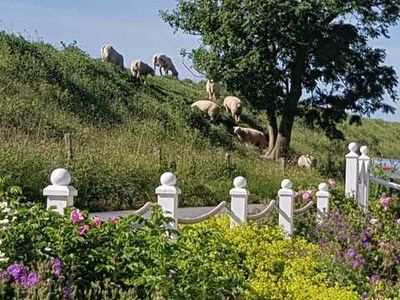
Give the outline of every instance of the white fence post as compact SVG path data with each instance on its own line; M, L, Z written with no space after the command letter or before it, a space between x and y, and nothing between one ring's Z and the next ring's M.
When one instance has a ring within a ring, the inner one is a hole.
M369 152L368 148L366 146L362 146L360 149L361 154L359 158L359 177L358 203L361 209L364 213L368 213L369 199L369 185L370 177L369 179L370 173L369 175L370 163L370 157L368 156Z
M161 175L160 180L161 186L157 187L155 192L158 196L158 204L161 206L163 213L166 217L171 217L174 221L170 223L171 228L176 229L178 228L178 206L179 196L181 192L180 188L176 186L176 176L170 172L166 172Z
M329 185L325 183L321 183L318 187L319 191L316 193L317 201L317 223L321 224L326 217L329 212L329 197L330 199Z
M233 185L235 187L230 190L231 202L231 227L241 224L245 224L246 222L248 210L248 200L249 192L246 188L247 182L245 178L241 176L234 178Z
M287 238L292 237L294 227L293 223L294 201L294 192L292 189L292 182L288 179L286 179L281 182L281 188L278 192L279 200L279 225L283 230Z
M359 170L358 165L358 155L356 152L358 148L357 144L355 143L350 143L348 147L349 151L350 151L346 156L346 163L345 186L345 194L350 197L357 199L358 191L358 174Z
M63 215L65 207L70 207L74 205L74 197L77 196L77 191L74 187L70 186L71 180L71 175L66 169L58 168L51 173L50 180L52 184L47 186L43 191L43 195L47 197L47 209L54 207L54 210Z

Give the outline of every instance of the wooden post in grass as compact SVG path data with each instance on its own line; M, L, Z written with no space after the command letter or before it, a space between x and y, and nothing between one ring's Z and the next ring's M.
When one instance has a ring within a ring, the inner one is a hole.
M321 183L318 187L319 191L316 193L317 203L317 223L321 224L323 221L327 216L329 212L329 202L330 194L328 190L329 190L329 185L325 183Z
M247 182L245 178L241 176L234 178L233 185L235 187L230 190L231 202L231 227L241 224L245 224L246 222L248 210L248 197L250 193L246 188Z
M47 197L47 209L53 209L61 214L63 214L66 207L74 206L74 199L77 195L77 191L74 187L70 185L71 181L71 176L69 172L65 169L60 168L56 169L52 172L50 177L51 185L47 186L43 191L43 195Z
M68 161L70 162L72 160L73 156L73 152L72 137L70 133L65 133L64 135L65 149Z
M227 167L230 167L232 163L231 158L231 154L229 153L225 153L225 160Z
M161 185L156 188L156 193L158 197L158 204L160 205L164 215L173 219L169 226L174 229L178 229L178 208L179 196L181 192L180 188L176 186L177 179L175 175L170 172L166 172L161 175L160 180Z
M357 144L355 143L351 143L347 146L350 152L346 155L346 162L345 185L345 194L349 197L354 198L352 199L357 199L358 191L358 180L359 168L358 163L359 165L358 155L356 152L358 148Z
M292 182L288 179L284 179L281 183L281 188L278 192L279 202L279 225L283 230L285 234L286 238L291 238L293 235L293 231L294 227L293 223L294 207L294 192L292 189Z

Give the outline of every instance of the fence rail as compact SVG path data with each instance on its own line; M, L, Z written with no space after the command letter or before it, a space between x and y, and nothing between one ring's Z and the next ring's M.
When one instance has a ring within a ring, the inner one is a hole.
M279 224L289 239L293 234L293 225L294 215L300 213L310 210L314 207L314 201L311 201L302 208L294 210L295 198L295 193L292 187L292 182L287 179L282 181L277 200L271 200L267 207L260 212L255 214L248 214L248 200L250 193L247 187L247 182L245 178L241 176L234 178L233 183L233 187L229 192L231 199L230 204L224 201L204 214L195 217L179 218L178 213L179 198L181 194L181 190L177 185L177 177L172 173L168 172L161 175L160 180L161 185L156 188L157 202L160 206L165 216L170 217L172 221L168 224L171 228L178 229L178 223L185 224L192 224L201 222L219 213L223 210L227 210L231 220L231 226L245 225L248 220L258 220L263 218L275 208L278 208L279 216ZM71 176L66 169L57 169L52 172L50 178L51 184L44 189L43 193L47 198L47 209L54 208L57 212L62 213L66 207L74 205L74 199L78 193L76 189L70 185L71 181ZM322 222L324 218L329 211L329 199L330 195L326 182L319 185L319 190L316 194L316 204L317 202L316 217L318 222ZM142 215L148 213L151 209L151 203L147 202L139 209L134 212Z

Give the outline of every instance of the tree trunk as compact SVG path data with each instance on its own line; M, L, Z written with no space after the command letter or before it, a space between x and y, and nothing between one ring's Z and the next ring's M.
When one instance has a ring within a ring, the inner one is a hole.
M269 113L271 114L267 114L268 130L268 140L269 140L267 152L265 153L265 157L269 158L268 157L273 150L275 145L278 134L278 130L277 121L275 113Z
M286 115L282 117L276 139L272 149L266 156L269 159L277 160L281 158L287 159L289 147L291 139L291 135L294 121L294 115Z
M290 91L288 91L282 111L282 118L280 122L277 136L274 135L274 140L273 149L270 143L269 150L266 155L266 158L276 160L283 158L287 160L292 130L295 116L297 112L297 106L302 94L302 80L305 69L305 62L306 58L304 49L300 49L295 58L291 69L290 82ZM276 118L275 123L276 125ZM270 141L271 143L271 136Z

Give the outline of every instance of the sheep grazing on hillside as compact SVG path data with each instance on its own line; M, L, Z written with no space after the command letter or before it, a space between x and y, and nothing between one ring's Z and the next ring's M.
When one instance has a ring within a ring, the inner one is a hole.
M315 157L314 157L310 155L301 155L298 160L298 165L300 168L304 168L309 170L314 167L316 166L316 161Z
M141 84L147 84L146 79L147 76L150 75L154 76L155 72L151 66L147 64L140 60L133 60L130 69L132 74L134 78L137 78Z
M102 61L112 63L118 66L122 69L124 68L124 61L123 56L116 51L111 45L103 45L101 48L101 57Z
M164 69L164 70L167 75L170 70L172 74L172 75L178 79L178 76L179 74L174 65L169 57L164 54L155 54L153 57L153 62L154 70L156 70L156 67L159 67L159 71L161 76L163 75L162 73L162 69Z
M265 149L267 145L267 140L266 135L262 132L258 130L250 128L245 128L237 126L233 127L234 131L234 133L238 138L241 141L245 143L249 143L254 144L259 146L261 150Z
M231 112L232 116L237 124L238 123L240 122L241 111L242 113L241 100L238 98L233 96L229 96L225 98L223 104L225 108L227 113Z
M206 85L206 91L208 94L209 99L212 100L216 101L220 96L220 86L218 82L214 82L213 80L207 80Z
M192 104L191 107L195 107L197 108L205 114L206 114L211 118L209 119L214 120L219 117L220 108L215 102L208 100L199 100Z

